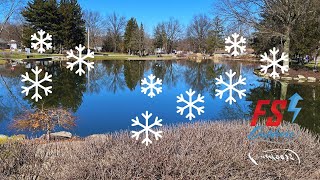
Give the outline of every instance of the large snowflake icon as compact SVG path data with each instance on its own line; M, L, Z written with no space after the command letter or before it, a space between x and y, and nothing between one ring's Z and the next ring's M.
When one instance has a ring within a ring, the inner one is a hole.
M28 87L22 86L23 91L21 92L26 94L27 97L30 91L30 90L34 88L35 89L35 93L32 97L31 99L35 99L36 102L38 102L38 99L42 99L42 95L41 97L39 93L39 88L43 89L43 92L44 90L46 96L48 96L48 93L52 93L51 88L52 90L52 86L46 87L45 87L41 84L46 81L51 82L52 82L52 78L51 80L52 75L48 75L47 71L45 74L45 76L43 79L39 80L39 75L42 71L42 69L39 70L37 66L34 71L34 69L32 69L32 71L35 75L35 80L31 79L29 76L28 72L26 72L26 75L21 75L23 79L22 78L22 82L30 82L32 85Z
M31 48L35 49L33 50L38 50L38 52L42 54L43 53L47 50L51 49L52 47L52 43L50 42L47 43L46 41L52 41L52 34L51 36L48 32L47 35L46 32L41 29L41 30L37 32L38 33L40 37L38 38L36 33L35 33L32 35L31 36L31 41L37 40L36 41L38 42L34 43L31 43ZM44 36L46 33L46 37L44 39ZM45 45L45 49L44 47Z
M133 123L132 126L138 126L142 128L142 130L138 131L131 131L132 134L133 132L132 138L136 138L136 140L138 140L141 134L144 133L145 133L145 137L143 141L142 140L142 144L146 144L147 147L149 143L153 143L152 142L149 137L149 133L152 133L157 141L160 138L162 138L162 134L161 136L162 131L154 131L152 128L155 126L162 126L161 121L162 123L162 119L158 119L160 118L156 117L153 123L149 125L149 119L151 118L152 114L147 111L146 112L141 114L145 120L145 124L140 123L139 119L137 116L134 120L133 118L132 120Z
M157 78L155 82L154 81L156 77L152 74L148 76L148 78L150 81L150 82L145 78L141 80L142 84L141 84L142 86L146 85L146 87L141 87L141 92L145 94L149 91L150 91L148 95L151 99L152 98L156 95L154 91L155 90L157 94L160 94L162 91L162 86L161 88L162 82L162 80L158 78Z
M239 41L238 42L238 38L240 35L236 33L234 33L233 35L232 33L233 41L232 41L230 36L227 38L225 38L225 44L231 44L231 46L225 46L225 49L229 54L231 51L232 48L233 50L231 54L231 55L237 56L241 54L238 52L238 48L242 54L243 53L246 51L246 46L241 44L245 44L246 42L246 38L245 38L241 36Z
M204 103L204 96L201 96L201 94L198 94L198 96L196 100L192 100L194 99L192 98L195 93L196 92L191 90L193 89L189 89L189 91L186 91L186 95L187 94L189 98L188 100L184 99L184 98L183 94L180 94L180 96L177 96L177 103L182 103L180 102L187 104L183 107L177 106L177 113L180 113L180 115L183 115L185 109L186 111L187 107L189 111L187 115L185 116L190 120L191 120L196 117L195 116L193 113L193 109L197 110L198 115L201 115L201 113L204 113L204 106L198 107L194 104L199 103Z
M231 68L228 74L228 72L224 73L229 77L229 84L224 81L221 75L220 76L219 80L217 77L216 79L216 85L218 85L222 84L226 86L226 88L222 90L216 89L217 94L214 96L219 96L221 100L223 95L226 91L229 91L229 96L226 100L225 102L229 102L229 103L231 106L233 102L237 102L236 101L233 96L233 92L234 90L237 94L238 93L239 98L242 99L242 96L246 96L247 95L243 92L247 91L245 89L241 90L236 89L236 85L237 86L241 84L242 85L246 85L246 78L242 78L242 77L240 74L238 81L234 83L233 82L233 78L236 74L236 72L233 72Z
M69 70L69 67L72 72L74 67L74 66L79 65L79 69L76 72L77 75L78 73L80 77L83 74L85 74L85 71L82 66L83 64L87 66L88 70L89 71L94 68L94 62L87 62L86 59L89 58L94 58L94 52L91 52L90 49L87 49L87 54L84 56L82 56L82 52L85 50L85 46L82 46L80 43L79 47L77 46L74 48L78 51L79 55L77 56L74 54L72 49L70 50L71 51L66 53L68 54L67 58L73 58L77 60L74 62L67 62L68 66L67 67Z
M277 67L281 69L282 74L283 74L289 70L289 67L286 65L283 66L279 64L279 62L284 61L289 61L289 58L287 54L283 52L279 60L276 56L280 50L273 47L272 51L271 49L269 50L272 56L272 59L269 58L266 52L262 55L259 55L263 58L259 61L263 62L267 62L269 64L265 65L261 65L261 68L263 69L259 70L265 74L267 74L268 69L271 67L274 69L270 75L270 77L274 78L279 77L279 73L277 73L276 69Z

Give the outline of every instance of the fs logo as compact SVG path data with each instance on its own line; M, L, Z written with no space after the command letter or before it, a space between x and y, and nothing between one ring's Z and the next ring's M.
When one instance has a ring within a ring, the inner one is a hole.
M272 116L267 118L266 125L267 126L279 126L281 123L283 116L281 112L279 111L282 111L286 109L287 105L287 100L275 100L272 102L271 111L275 116L276 118L276 120L274 121ZM291 97L289 98L290 102L289 106L287 110L290 112L294 112L294 117L293 115L292 123L294 122L301 109L296 107L299 101L304 99L298 94L296 93ZM269 105L271 101L272 100L259 100L256 107L251 123L251 126L255 126L258 120L259 116L262 116L266 114L266 111L265 111L261 109L263 105ZM279 106L280 108L280 110L276 108Z

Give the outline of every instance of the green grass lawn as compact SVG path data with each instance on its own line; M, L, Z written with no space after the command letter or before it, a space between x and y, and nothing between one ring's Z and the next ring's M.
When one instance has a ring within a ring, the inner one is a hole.
M92 60L92 58L89 59L93 61L100 60L155 60L159 59L164 60L169 60L174 58L171 56L167 56L159 57L159 58L156 56L147 56L141 57L137 56L123 55L113 55L109 56L95 56Z
M127 56L121 55L120 55L104 56L106 55L102 56L95 56L94 58L90 58L90 60L96 61L97 60L128 60L128 58L133 57L135 56L131 56L125 55ZM137 55L136 57L138 57Z
M121 53L107 52L97 52L97 54L100 54L110 56L130 56L126 53Z
M0 53L0 59L26 59L27 57L28 56L24 53ZM34 53L29 55L29 58L42 58L56 56L63 56L60 54L40 54Z
M123 53L103 52L96 53L96 56L93 58L89 58L89 60L95 61L100 60L98 61L105 60L127 60L131 59L136 60L134 59L141 60L147 60L166 59L172 59L172 56L170 55L163 55L163 56L159 58L156 56L150 56L140 57L136 55L131 55L133 56ZM27 59L27 55L25 53L21 53L15 52L11 53L10 51L4 51L6 52L0 51L0 61L2 58L2 60L0 63L6 63L4 62L6 61L2 62L4 59ZM45 54L33 53L29 55L29 58L41 58L57 56L67 56L64 54Z
M314 68L315 64L315 62L313 61L309 63L304 65L306 67L310 68ZM318 62L317 66L319 69L320 65L320 62Z
M2 65L6 63L6 61L5 60L1 60L0 58L0 65Z

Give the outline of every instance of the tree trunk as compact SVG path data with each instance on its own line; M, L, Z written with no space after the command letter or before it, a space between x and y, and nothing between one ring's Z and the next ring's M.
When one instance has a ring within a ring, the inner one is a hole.
M117 51L117 40L114 40L114 53L118 52Z
M288 87L288 83L286 82L280 82L281 86L281 93L280 100L286 100L287 93Z
M49 141L50 141L50 130L48 130L46 136L46 140Z
M290 34L291 30L289 26L286 31L285 35L284 39L285 38L284 48L284 52L288 54L289 56L289 61L284 61L283 65L286 66L290 67L289 66L290 58Z

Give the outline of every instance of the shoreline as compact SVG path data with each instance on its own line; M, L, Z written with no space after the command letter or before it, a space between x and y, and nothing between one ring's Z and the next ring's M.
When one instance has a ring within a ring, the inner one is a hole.
M188 123L160 128L163 132L163 137L157 141L153 138L150 139L154 142L147 147L141 143L142 139L136 140L131 138L131 133L126 131L109 134L92 135L79 140L61 141L46 143L37 143L33 141L27 141L20 145L0 145L0 156L9 151L13 154L9 156L5 160L11 162L10 166L0 158L0 162L5 164L0 170L0 177L7 178L31 177L40 172L42 178L69 179L133 179L138 178L159 179L202 179L206 178L223 179L255 179L278 178L297 179L301 178L313 179L320 178L320 165L317 161L320 156L320 142L310 132L302 130L298 125L286 123L282 124L292 131L302 134L290 144L269 144L264 142L254 143L248 141L247 136L251 129L249 122L245 121L232 121L226 122L216 121L214 122L204 122ZM291 149L299 154L302 163L299 165L293 162L285 162L268 161L258 166L254 165L248 158L248 152L256 153L273 148ZM277 168L277 173L272 170Z

